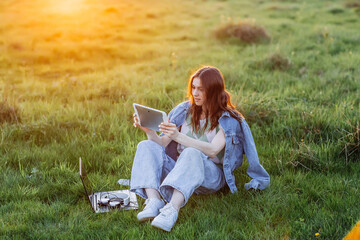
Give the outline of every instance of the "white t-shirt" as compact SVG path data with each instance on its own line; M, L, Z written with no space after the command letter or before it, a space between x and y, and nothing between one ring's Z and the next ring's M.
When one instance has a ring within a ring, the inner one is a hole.
M191 124L191 115L189 114L185 121L181 126L181 128L180 133L181 133L190 137L201 141L208 142L210 143L214 138L220 129L220 127L218 126L212 130L210 132L210 120L204 132L204 134L201 134L201 130L197 132L194 132L192 127ZM213 159L209 157L209 161L210 160L217 164L223 164L224 150L223 148ZM180 154L186 147L186 146L179 144L178 143L177 149L179 153ZM206 119L202 119L204 120L200 120L200 129L202 129L206 122Z

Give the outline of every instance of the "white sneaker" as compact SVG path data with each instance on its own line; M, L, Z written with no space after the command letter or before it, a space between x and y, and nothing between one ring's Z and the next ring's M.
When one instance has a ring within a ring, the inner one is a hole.
M161 209L165 204L163 200L155 198L146 199L145 204L146 205L143 211L139 212L137 215L138 220L141 222L152 219L158 215L159 213L159 209Z
M156 217L154 219L151 224L153 226L169 232L175 223L178 217L178 212L173 206L171 203L167 203L161 210L160 208L160 214Z

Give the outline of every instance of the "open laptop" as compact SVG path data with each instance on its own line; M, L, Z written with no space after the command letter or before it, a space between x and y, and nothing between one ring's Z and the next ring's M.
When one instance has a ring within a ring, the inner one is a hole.
M79 162L80 176L82 183L84 187L85 193L93 210L93 212L97 213L101 212L108 212L114 210L123 210L138 209L138 205L136 195L128 189L126 190L107 191L101 192L93 192L92 185L88 177L84 166L80 157Z

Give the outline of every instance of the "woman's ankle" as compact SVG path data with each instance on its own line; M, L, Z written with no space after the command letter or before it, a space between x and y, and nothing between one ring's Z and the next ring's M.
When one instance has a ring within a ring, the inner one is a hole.
M147 196L149 199L152 198L156 198L160 200L161 200L161 197L159 193L156 189L150 188L146 188L145 191L147 195Z
M178 211L179 211L185 200L184 196L181 192L176 189L175 188L171 199L170 202L174 208Z

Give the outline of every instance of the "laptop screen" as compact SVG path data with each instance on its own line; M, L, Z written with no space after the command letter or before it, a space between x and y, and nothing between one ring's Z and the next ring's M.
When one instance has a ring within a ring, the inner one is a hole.
M86 194L92 206L90 197L91 198L93 194L93 192L91 182L89 180L85 169L82 162L81 158L79 158L79 161L80 175L85 191Z

